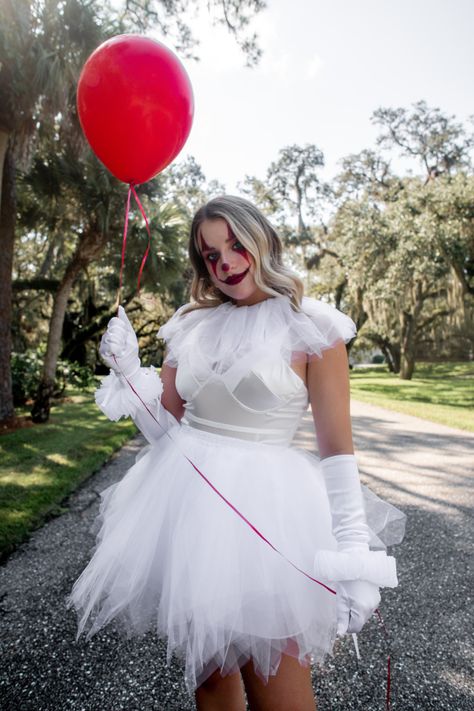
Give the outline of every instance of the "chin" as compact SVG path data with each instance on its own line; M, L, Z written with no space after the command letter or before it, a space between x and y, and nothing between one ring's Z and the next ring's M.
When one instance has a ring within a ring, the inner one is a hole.
M226 295L235 300L243 300L247 299L251 297L259 290L255 283L245 284L248 279L244 279L242 282L233 286L227 285L221 283L217 284L218 288Z

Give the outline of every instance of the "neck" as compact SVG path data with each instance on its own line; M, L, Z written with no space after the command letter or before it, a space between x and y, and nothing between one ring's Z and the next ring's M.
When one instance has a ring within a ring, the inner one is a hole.
M269 298L272 298L272 296L263 292L259 292L261 293L253 294L245 299L233 300L234 305L238 307L243 306L250 306L264 301Z

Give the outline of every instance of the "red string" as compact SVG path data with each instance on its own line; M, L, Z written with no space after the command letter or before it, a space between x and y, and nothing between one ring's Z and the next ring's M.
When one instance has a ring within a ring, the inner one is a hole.
M121 264L119 280L119 285L118 304L120 304L123 279L123 275L125 260L126 247L128 227L130 207L131 196L132 186L130 185L128 189L127 197L126 202L125 215L123 237L122 243Z
M141 213L144 219L146 228L148 235L148 244L145 253L144 253L139 271L137 285L137 292L140 288L140 282L142 274L148 255L150 251L151 243L151 234L148 220L146 214L142 205L139 199L133 184L131 184L130 188Z
M133 184L130 182L128 190L126 202L124 226L122 243L121 264L119 282L118 304L120 304L123 281L123 274L124 270L129 217L130 209L131 195L133 194L136 203L144 219L148 237L148 244L142 259L138 275L137 284L137 293L140 289L140 282L144 267L150 251L151 245L151 232L147 216Z
M387 661L387 675L386 698L386 711L390 710L391 681L391 656L388 652ZM374 611L378 617L380 623L386 639L388 643L389 638L387 629L379 609L378 608Z

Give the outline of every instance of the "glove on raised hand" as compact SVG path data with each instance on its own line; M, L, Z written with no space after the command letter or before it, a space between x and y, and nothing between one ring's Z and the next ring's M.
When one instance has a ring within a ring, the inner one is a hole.
M141 364L138 354L139 350L137 338L132 326L122 306L119 306L118 313L118 317L114 317L110 320L106 331L102 337L99 349L100 356L104 363L110 367L117 375L122 376L130 380L139 372Z
M367 524L357 463L354 455L344 454L326 458L321 461L321 468L324 478L330 506L332 521L332 529L338 545L338 552L318 551L315 556L314 571L317 577L336 583L337 599L338 634L349 632L358 632L373 613L380 601L379 584L389 585L393 588L397 584L394 558L387 559L386 554L369 550L370 532ZM354 563L358 559L359 565Z
M131 416L150 441L158 439L167 427L159 427L144 407L153 405L154 416L160 423L160 419L168 421L168 416L161 405L160 400L163 389L163 384L160 377L154 368L142 368L138 353L139 349L136 335L124 309L120 305L117 317L113 317L109 322L106 333L102 337L99 350L102 361L112 369L110 375L104 379L100 388L95 393L96 403L109 419L116 421L122 417ZM142 420L146 421L146 426L142 424Z

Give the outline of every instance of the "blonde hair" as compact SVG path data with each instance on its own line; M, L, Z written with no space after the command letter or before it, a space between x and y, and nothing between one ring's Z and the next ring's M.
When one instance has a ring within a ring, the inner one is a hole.
M234 235L252 256L255 264L254 279L257 286L264 292L272 296L285 295L289 297L294 310L299 311L304 291L304 284L297 274L283 264L282 259L283 246L280 237L265 216L249 201L241 197L224 195L213 199L200 208L194 216L191 228L188 248L190 261L194 272L191 287L191 295L192 301L183 312L187 312L199 308L213 307L233 300L222 292L213 284L200 250L199 238L200 226L206 220L224 219Z

